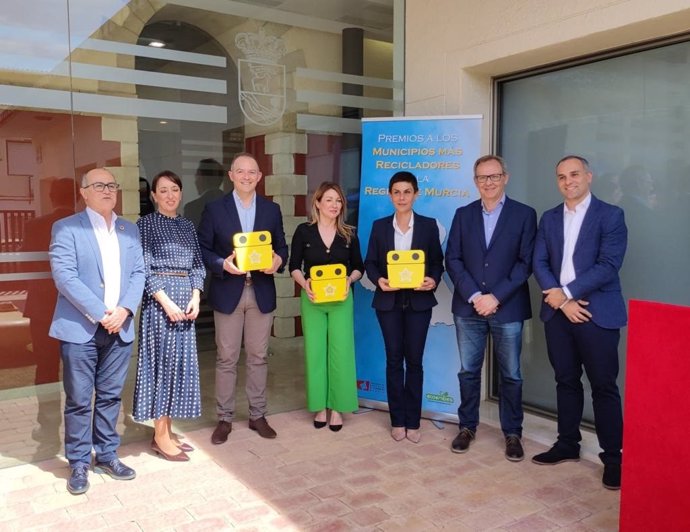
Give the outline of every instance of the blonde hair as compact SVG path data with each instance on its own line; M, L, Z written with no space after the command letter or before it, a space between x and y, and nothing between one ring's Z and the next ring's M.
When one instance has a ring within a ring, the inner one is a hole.
M325 193L329 190L334 190L340 197L342 204L341 210L336 220L336 231L341 236L350 244L355 231L353 226L345 223L345 213L347 209L347 201L341 188L337 183L326 181L321 183L312 196L310 226L319 222L319 211L317 207L317 202L321 201Z

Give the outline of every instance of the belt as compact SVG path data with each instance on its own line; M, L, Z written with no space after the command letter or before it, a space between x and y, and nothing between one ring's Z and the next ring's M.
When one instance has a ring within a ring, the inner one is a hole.
M157 271L152 273L155 275L164 276L187 277L189 276L189 272L163 272Z

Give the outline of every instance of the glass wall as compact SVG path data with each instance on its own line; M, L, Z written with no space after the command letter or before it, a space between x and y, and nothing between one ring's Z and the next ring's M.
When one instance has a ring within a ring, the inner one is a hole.
M264 175L260 189L281 205L288 238L305 217L310 192L324 179L339 181L351 196L359 189L360 117L402 114L402 41L392 38L403 34L404 0L361 0L325 0L320 2L179 0L173 3L136 0L30 0L6 3L0 23L0 369L0 467L52 456L61 451L60 363L57 343L47 336L56 296L47 260L52 222L81 209L77 183L84 172L101 165L110 168L121 186L117 212L133 221L153 208L147 197L151 177L166 168L183 177L183 213L196 221L204 203L228 191L228 180L223 176L234 154L245 150L256 154ZM301 332L292 279L286 275L277 280L279 299L273 331L277 338L290 338ZM213 420L213 353L212 318L208 312L200 318L204 411ZM301 394L296 399L276 391L272 411L301 406L302 390L292 382L287 375L283 383ZM142 436L141 429L126 416L122 419L125 438ZM284 377L269 382L281 387Z
M690 287L686 272L690 270L690 242L688 201L690 197L690 58L690 42L685 41L620 54L615 57L595 58L587 63L498 81L498 149L507 161L511 171L510 195L537 208L538 214L562 201L555 182L555 163L565 154L581 154L590 161L594 175L592 190L598 198L623 207L629 232L627 252L621 274L625 299L641 299L686 305L690 304ZM524 401L531 406L549 411L556 411L553 373L547 358L542 324L536 317L526 327L523 355ZM620 347L621 371L618 384L623 385L625 369L626 332L624 328ZM541 298L537 285L532 284L533 309L538 310ZM591 401L586 401L586 417L592 421Z

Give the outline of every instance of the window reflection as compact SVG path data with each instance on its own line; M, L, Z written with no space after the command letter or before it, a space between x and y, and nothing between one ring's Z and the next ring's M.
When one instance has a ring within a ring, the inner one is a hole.
M684 42L500 83L501 103L500 143L503 155L512 169L511 188L515 197L533 205L539 213L561 202L555 184L554 165L565 153L583 154L591 162L593 173L592 192L601 199L623 207L628 231L628 246L621 274L623 294L627 299L642 299L687 305L690 300L690 283L684 281L690 268L689 200L690 146L690 93L680 88L690 84L690 43ZM534 333L523 351L524 401L540 408L555 411L553 376L546 354L541 323L533 318ZM620 347L622 372L624 376L626 343L624 330ZM539 308L540 295L537 287L532 285L533 309ZM591 407L586 405L586 417L592 418Z

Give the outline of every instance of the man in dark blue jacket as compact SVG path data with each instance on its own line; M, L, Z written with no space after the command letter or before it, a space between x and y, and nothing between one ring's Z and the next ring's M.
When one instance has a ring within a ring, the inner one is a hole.
M523 414L522 403L522 379L520 368L523 321L532 317L527 280L532 272L532 257L536 228L536 212L532 208L507 197L504 192L509 176L504 161L496 155L486 155L476 161L474 167L474 180L480 195L479 199L456 211L449 234L446 255L446 268L454 285L452 308L454 316L461 366L459 375L461 402L458 412L460 432L452 442L452 452L465 453L475 436L479 418L479 404L481 396L481 374L488 334L492 334L495 355L499 368L499 414L506 445L505 457L511 461L520 461L525 457L521 442Z
M223 444L232 430L235 407L237 368L243 338L246 355L246 392L249 405L249 428L258 432L263 438L275 438L276 434L265 418L267 411L266 386L267 380L268 344L276 302L276 292L273 274L282 270L287 263L288 252L279 205L255 193L262 175L255 157L248 153L239 153L233 160L228 174L235 188L231 193L206 205L198 230L200 246L205 265L212 274L207 300L214 312L217 350L216 371L216 395L218 424L211 437L212 444ZM236 263L232 237L237 232L270 231L273 253L272 265L266 269L249 273L239 269Z
M616 380L619 368L618 355L620 328L626 324L627 316L619 278L627 243L627 230L622 209L597 199L590 191L592 176L588 162L580 156L569 155L560 160L556 168L558 186L565 202L543 213L540 223L534 253L534 274L544 294L540 317L544 322L549 359L554 369L557 386L558 440L550 450L532 457L533 462L543 465L579 460L581 434L579 428L583 412L584 394L581 379L583 366L591 383L596 432L602 451L600 457L605 466L602 480L605 488L620 489L622 436L622 407Z

